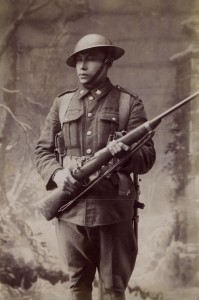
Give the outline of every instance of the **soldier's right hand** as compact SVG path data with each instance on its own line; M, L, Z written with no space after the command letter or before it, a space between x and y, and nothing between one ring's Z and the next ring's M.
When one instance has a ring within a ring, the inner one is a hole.
M67 168L63 168L65 169L59 170L57 171L54 176L53 181L56 183L57 187L66 192L66 194L70 195L76 191L78 186L79 186L79 183L75 180L73 176L72 177L71 169Z

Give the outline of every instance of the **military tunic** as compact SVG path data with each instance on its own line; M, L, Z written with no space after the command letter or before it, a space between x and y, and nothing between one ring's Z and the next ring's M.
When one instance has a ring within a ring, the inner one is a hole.
M67 157L74 156L78 157L83 156L92 156L97 151L105 147L109 136L119 129L119 102L121 89L112 85L109 79L95 90L89 91L84 87L79 87L75 92L63 120L63 133ZM141 174L148 172L155 160L155 152L152 141L148 141L140 150L135 153L125 166L121 168L121 172L126 175L129 185L130 194L127 196L122 196L118 195L118 191L119 179L116 174L110 178L106 178L100 183L89 191L70 211L63 214L61 219L83 226L93 226L117 223L126 220L131 219L134 213L133 206L135 198L135 190L130 175L131 171ZM56 98L46 120L45 126L36 148L36 161L39 172L45 181L47 189L51 189L55 187L52 177L53 173L61 167L56 160L54 155L55 145L55 135L62 129L59 120L59 107L63 94ZM147 120L143 105L141 99L131 94L130 105L129 119L127 127L127 131L131 130L143 123Z

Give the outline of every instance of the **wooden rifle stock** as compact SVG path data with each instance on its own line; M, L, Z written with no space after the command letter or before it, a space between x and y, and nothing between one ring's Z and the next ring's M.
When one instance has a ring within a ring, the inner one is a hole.
M129 146L137 142L145 136L149 132L150 132L158 126L163 118L170 114L174 111L178 109L182 106L186 104L199 95L199 90L197 92L183 100L169 109L164 112L153 119L144 123L136 128L132 130L125 135L119 138L118 140L124 143ZM112 159L112 155L108 148L106 147L96 152L92 158L85 162L85 164L80 168L75 169L73 172L73 176L77 181L81 183L91 175L100 169L104 165L105 165ZM68 196L65 192L57 188L53 191L48 193L44 198L39 201L39 208L46 219L46 220L50 220L57 216L59 210L61 206L68 202L72 200L72 196Z

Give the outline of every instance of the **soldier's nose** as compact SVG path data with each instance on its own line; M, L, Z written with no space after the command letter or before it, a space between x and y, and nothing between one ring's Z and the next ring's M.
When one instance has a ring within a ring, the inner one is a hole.
M84 60L82 60L80 64L80 68L81 70L85 70L87 67L86 61Z

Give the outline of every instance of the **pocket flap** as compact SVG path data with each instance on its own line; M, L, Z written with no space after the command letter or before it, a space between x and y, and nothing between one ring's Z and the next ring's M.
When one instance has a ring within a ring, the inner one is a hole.
M71 112L67 111L69 112L64 116L63 121L63 123L66 123L71 122L77 120L82 117L83 113L82 111L78 112Z
M100 113L99 115L99 119L103 121L112 122L118 124L119 124L119 114L109 113Z

